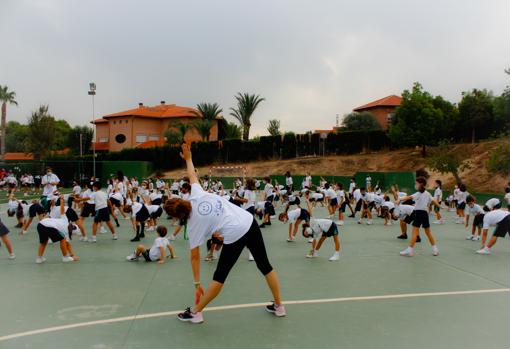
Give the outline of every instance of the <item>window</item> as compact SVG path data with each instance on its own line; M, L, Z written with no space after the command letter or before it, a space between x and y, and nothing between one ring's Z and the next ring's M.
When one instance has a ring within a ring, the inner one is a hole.
M99 138L98 142L100 143L104 143L108 142L108 137L99 137Z
M138 134L137 136L136 134L136 143L142 143L147 141L147 136L142 134Z
M393 111L392 113L388 113L387 115L387 119L388 123L392 123L395 119L395 114Z
M148 139L150 141L158 141L160 140L160 136L158 135L150 135Z
M116 123L115 119L113 122L114 126Z
M123 134L117 134L115 137L115 141L120 144L124 143L126 140L126 136Z

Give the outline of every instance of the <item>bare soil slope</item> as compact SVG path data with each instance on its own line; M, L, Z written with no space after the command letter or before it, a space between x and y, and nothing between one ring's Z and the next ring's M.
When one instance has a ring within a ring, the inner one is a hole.
M452 188L455 182L453 176L437 173L427 168L419 150L413 149L399 149L401 150L342 156L309 157L286 160L262 161L246 163L226 164L215 164L219 166L246 166L248 176L259 177L276 174L282 174L287 171L298 174L309 172L315 175L352 175L359 171L413 171L425 168L433 179L437 178L442 180L446 188ZM469 160L471 168L462 172L460 176L472 192L501 193L510 178L499 175L493 175L488 173L486 166L490 150L503 143L510 144L510 140L505 140L490 141L474 144L461 144L455 145L455 150L465 153L470 154ZM164 177L175 178L184 176L186 171L184 169L166 172ZM240 172L215 172L216 175L233 176L240 175ZM198 168L199 173L203 175L208 174L210 166Z

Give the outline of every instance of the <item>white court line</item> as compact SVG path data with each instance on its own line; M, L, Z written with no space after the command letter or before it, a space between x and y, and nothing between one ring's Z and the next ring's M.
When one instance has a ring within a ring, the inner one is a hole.
M413 298L443 296L468 295L494 293L505 293L510 292L510 288L501 288L499 289L473 290L465 291L439 292L402 294L371 296L349 297L305 300L287 301L282 303L286 305L315 304L356 301L379 300ZM45 328L23 332L16 333L0 337L0 342L18 338L53 332L61 331L71 329L98 325L161 317L174 316L181 312L181 310L177 311L173 311L135 315L114 318L59 326ZM210 307L205 309L204 312L218 311L236 309L241 309L266 306L268 302L262 303L252 303Z

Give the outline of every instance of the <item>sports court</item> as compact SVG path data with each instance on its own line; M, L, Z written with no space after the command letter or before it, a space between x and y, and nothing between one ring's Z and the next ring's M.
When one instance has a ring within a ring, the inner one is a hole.
M432 227L441 252L440 257L432 257L427 240L417 245L415 258L399 257L399 252L407 243L395 238L399 232L398 225L384 226L382 220L376 219L373 226L359 225L351 218L341 229L342 254L339 262L328 262L334 245L327 239L317 259L304 258L310 246L302 235L293 243L286 242L288 226L275 220L263 232L271 262L278 272L288 315L284 318L277 318L265 312L264 307L271 299L263 278L244 252L227 280L223 292L204 313L205 322L199 326L179 322L175 315L193 302L194 295L187 243L181 234L174 243L177 259L162 264L125 261L134 246L129 221L121 220L120 239L114 242L109 234L98 234L98 243L72 241L80 262L62 264L58 246L49 246L46 254L47 262L38 266L34 262L38 240L34 225L27 236L21 237L14 228L10 235L18 258L10 262L3 248L0 253L1 304L0 323L0 348L158 348L162 347L179 348L311 348L409 348L508 348L510 315L510 275L508 271L510 248L507 238L499 242L493 255L481 256L474 253L480 243L465 240L466 230L449 219L446 224ZM202 262L202 281L208 285L217 262ZM16 222L3 213L1 219L11 228ZM143 243L150 246L156 233L149 232ZM316 217L327 216L325 207L315 210ZM163 215L160 223L171 227Z

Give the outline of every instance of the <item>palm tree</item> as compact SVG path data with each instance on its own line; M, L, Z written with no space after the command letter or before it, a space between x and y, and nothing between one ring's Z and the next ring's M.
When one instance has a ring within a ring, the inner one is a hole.
M16 93L12 91L8 91L8 86L0 86L0 101L2 104L1 130L2 136L1 134L0 153L1 157L3 160L5 155L6 123L6 118L7 104L18 105L17 101L15 99Z
M214 120L218 117L219 117L222 112L222 110L219 105L220 104L214 103L199 103L196 108L197 110L192 112L193 114L197 116L202 117L207 120Z
M174 129L178 130L176 132L180 134L183 142L185 140L185 136L188 130L192 128L193 126L190 124L180 122L175 124L169 123L168 127L169 131L170 129Z
M193 123L193 127L195 128L202 138L203 141L209 141L210 135L210 131L213 125L213 121L206 119L198 119Z
M238 93L235 97L237 101L237 108L231 108L230 107L231 111L230 115L234 116L239 122L243 129L243 140L249 140L249 135L251 124L251 118L256 109L261 102L265 100L265 98L263 98L258 95L251 95L247 93Z

